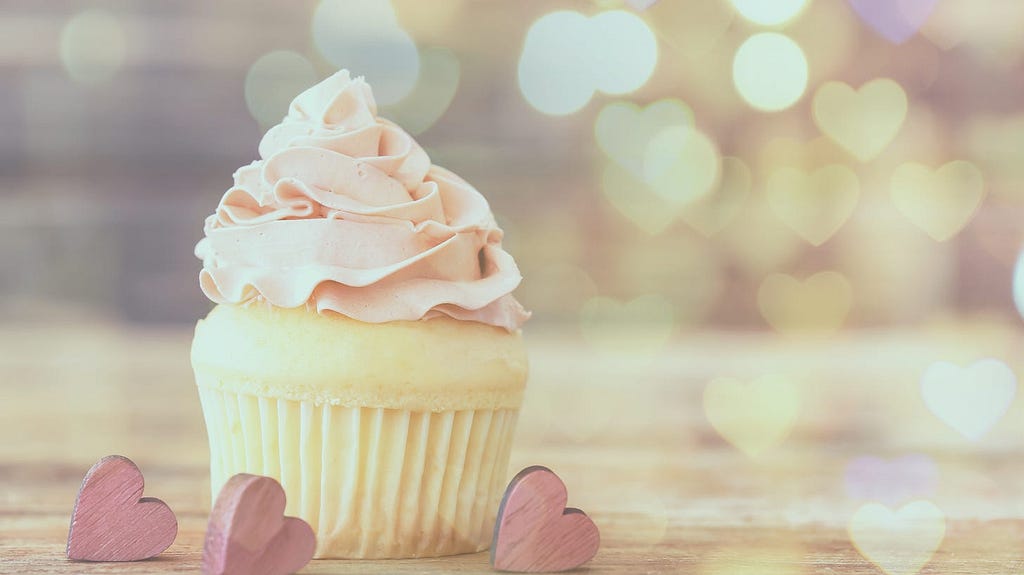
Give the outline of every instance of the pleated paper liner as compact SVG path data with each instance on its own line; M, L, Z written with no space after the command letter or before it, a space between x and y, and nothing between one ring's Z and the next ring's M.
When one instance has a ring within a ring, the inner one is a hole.
M270 476L280 481L287 494L286 514L301 517L317 531L317 558L383 558L432 557L480 551L489 548L495 518L507 477L507 467L518 409L423 412L376 408L344 407L246 395L199 387L211 449L211 481L214 498L229 477L242 472Z

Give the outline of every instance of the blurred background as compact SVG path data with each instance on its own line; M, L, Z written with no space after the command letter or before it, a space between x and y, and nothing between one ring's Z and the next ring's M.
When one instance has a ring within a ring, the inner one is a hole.
M1024 235L1024 2L1017 0L304 0L288 2L0 0L0 366L9 385L0 387L0 423L7 425L0 460L41 464L0 466L0 477L17 488L0 490L0 516L16 519L45 508L55 543L67 527L67 497L89 463L109 452L126 453L151 466L156 493L178 493L193 511L186 532L202 534L207 456L187 355L191 326L213 306L200 292L194 246L236 169L254 161L262 134L282 118L292 97L342 67L368 78L382 112L416 136L435 162L461 175L487 196L525 278L516 295L535 315L527 327L532 373L512 467L550 461L567 480L573 500L601 523L606 548L634 568L651 548L681 565L707 560L706 573L804 573L763 568L758 546L818 573L841 557L859 562L847 538L872 562L905 552L865 501L894 505L924 496L951 535L939 551L942 572L1020 572L991 558L1018 552L1024 512L1021 447L1024 402L1015 401L1024 337L1014 305L1014 270ZM858 525L885 535L880 543L858 539ZM39 491L62 472L68 486ZM937 540L920 550L924 564L940 544ZM727 560L753 556L744 572ZM28 529L11 520L6 535Z
M198 289L194 245L236 168L256 159L260 135L283 116L293 95L341 67L368 77L383 112L413 133L437 163L462 175L489 199L526 279L518 294L539 325L637 322L649 333L703 328L833 332L843 327L914 325L946 321L952 316L1006 315L1013 311L1012 275L1021 240L1024 172L1024 3L1008 0L706 0L494 1L336 0L267 3L231 2L5 1L0 18L0 319L18 322L84 318L136 323L191 323L211 307Z

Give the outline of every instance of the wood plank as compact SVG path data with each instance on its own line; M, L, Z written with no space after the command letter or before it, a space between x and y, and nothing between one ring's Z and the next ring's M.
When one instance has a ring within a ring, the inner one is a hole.
M1018 400L990 434L977 444L964 439L928 411L918 394L917 377L930 362L943 358L960 362L987 355L1000 357L1020 374L1020 363L1011 353L1021 345L1021 336L1010 328L975 325L953 329L860 333L819 341L782 340L767 334L700 333L676 338L652 356L627 356L593 348L567 331L529 333L533 372L509 472L534 464L549 466L567 483L570 506L583 508L601 529L602 545L588 573L879 573L850 543L846 524L863 503L844 491L844 470L851 459L864 454L888 457L920 452L933 460L939 475L936 491L926 497L947 516L947 536L922 574L1016 573L1024 566L1024 484L1018 480L1023 472L1024 402ZM0 573L197 573L210 500L205 433L187 357L189 330L125 331L113 326L27 326L0 331L0 434ZM174 508L180 524L178 540L160 558L136 564L78 564L63 558L69 519L81 478L92 463L111 452L130 456L146 474L146 494L161 498ZM725 374L745 380L766 372L795 373L803 406L788 440L758 459L749 458L717 436L702 412L701 395L708 380ZM313 561L302 573L490 573L487 553L448 558L394 561Z

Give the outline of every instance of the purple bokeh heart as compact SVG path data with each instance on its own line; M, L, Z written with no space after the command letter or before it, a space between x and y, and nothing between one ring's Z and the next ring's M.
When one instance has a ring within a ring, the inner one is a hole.
M846 467L845 476L845 487L848 498L858 500L876 501L891 506L914 499L931 496L937 487L938 471L935 464L929 457L919 454L912 454L891 460L886 460L871 456L864 456L851 460Z
M859 16L861 20L878 33L893 43L901 44L917 33L918 29L923 25L933 11L938 0L847 0Z

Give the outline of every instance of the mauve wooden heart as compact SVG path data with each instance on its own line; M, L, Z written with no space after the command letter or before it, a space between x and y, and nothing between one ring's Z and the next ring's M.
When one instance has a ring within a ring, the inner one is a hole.
M541 466L534 466L525 469L516 475L507 488L498 513L491 551L491 564L496 569L504 571L531 572L555 572L573 569L592 559L599 548L600 538L596 525L582 510L566 507L567 492L563 482L551 470Z
M89 561L133 561L145 559L158 555L172 544L177 534L177 520L171 509L161 500L142 496L144 489L144 478L137 466L130 459L114 455L102 458L87 472L79 492L72 515L66 551L69 559Z
M229 479L218 495L209 520L202 558L202 574L207 575L285 575L299 570L311 560L315 550L316 540L312 528L302 519L283 516L287 498L280 484L272 478L247 474L238 474Z

